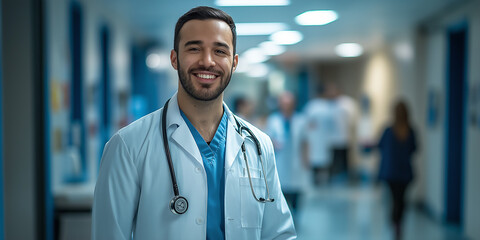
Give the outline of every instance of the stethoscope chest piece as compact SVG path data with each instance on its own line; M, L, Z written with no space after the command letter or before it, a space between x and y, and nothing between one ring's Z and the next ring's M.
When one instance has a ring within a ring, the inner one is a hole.
M174 197L173 197L171 201L170 202L170 210L175 214L184 214L188 209L188 202L186 198L178 195Z

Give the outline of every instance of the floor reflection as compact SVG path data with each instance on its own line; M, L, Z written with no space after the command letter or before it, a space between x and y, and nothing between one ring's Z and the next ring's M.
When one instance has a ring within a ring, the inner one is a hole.
M387 203L387 197L382 186L367 185L359 186L346 186L338 183L337 185L327 186L312 190L305 194L302 200L302 204L295 215L295 220L299 239L304 240L324 239L347 240L386 240L393 239L389 221L389 207ZM464 240L459 230L454 227L450 227L433 220L421 211L409 205L405 217L403 239L408 240L439 239L437 240Z

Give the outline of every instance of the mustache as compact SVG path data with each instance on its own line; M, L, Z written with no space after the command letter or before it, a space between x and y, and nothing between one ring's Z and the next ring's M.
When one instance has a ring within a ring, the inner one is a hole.
M192 69L188 72L191 73L195 71L206 71L214 73L218 75L223 75L223 71L218 70L213 67L207 68L203 67L200 67Z

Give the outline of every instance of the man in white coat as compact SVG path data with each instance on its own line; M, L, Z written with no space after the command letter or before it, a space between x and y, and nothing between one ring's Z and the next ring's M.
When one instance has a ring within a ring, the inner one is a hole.
M329 108L329 102L323 97L323 89L319 88L317 91L317 96L309 101L304 108L304 112L306 119L306 138L307 140L305 145L307 158L312 170L314 185L317 187L328 182L330 177L330 170L332 162L332 156L331 152L332 144L332 134L335 123L335 119Z
M296 100L294 95L287 91L282 93L278 97L278 103L279 111L274 112L268 117L266 127L266 132L272 140L274 146L276 162L279 177L284 195L294 215L296 211L298 200L302 193L306 188L308 184L308 175L309 166L302 153L302 145L305 135L305 120L302 114L296 111Z
M174 48L171 52L171 64L178 72L179 79L178 92L160 109L138 120L117 132L105 146L95 191L92 215L92 239L215 239L295 239L296 235L290 211L283 196L276 168L273 146L268 136L250 124L234 116L223 102L223 94L237 65L235 24L229 15L220 10L208 7L196 7L180 17L175 27ZM253 136L258 140L258 152Z

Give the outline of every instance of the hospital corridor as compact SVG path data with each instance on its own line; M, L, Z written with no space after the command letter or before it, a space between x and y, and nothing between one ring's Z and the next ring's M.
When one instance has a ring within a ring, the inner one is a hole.
M0 240L173 239L250 239L351 240L480 240L480 0L413 0L393 1L371 0L182 0L0 0Z

